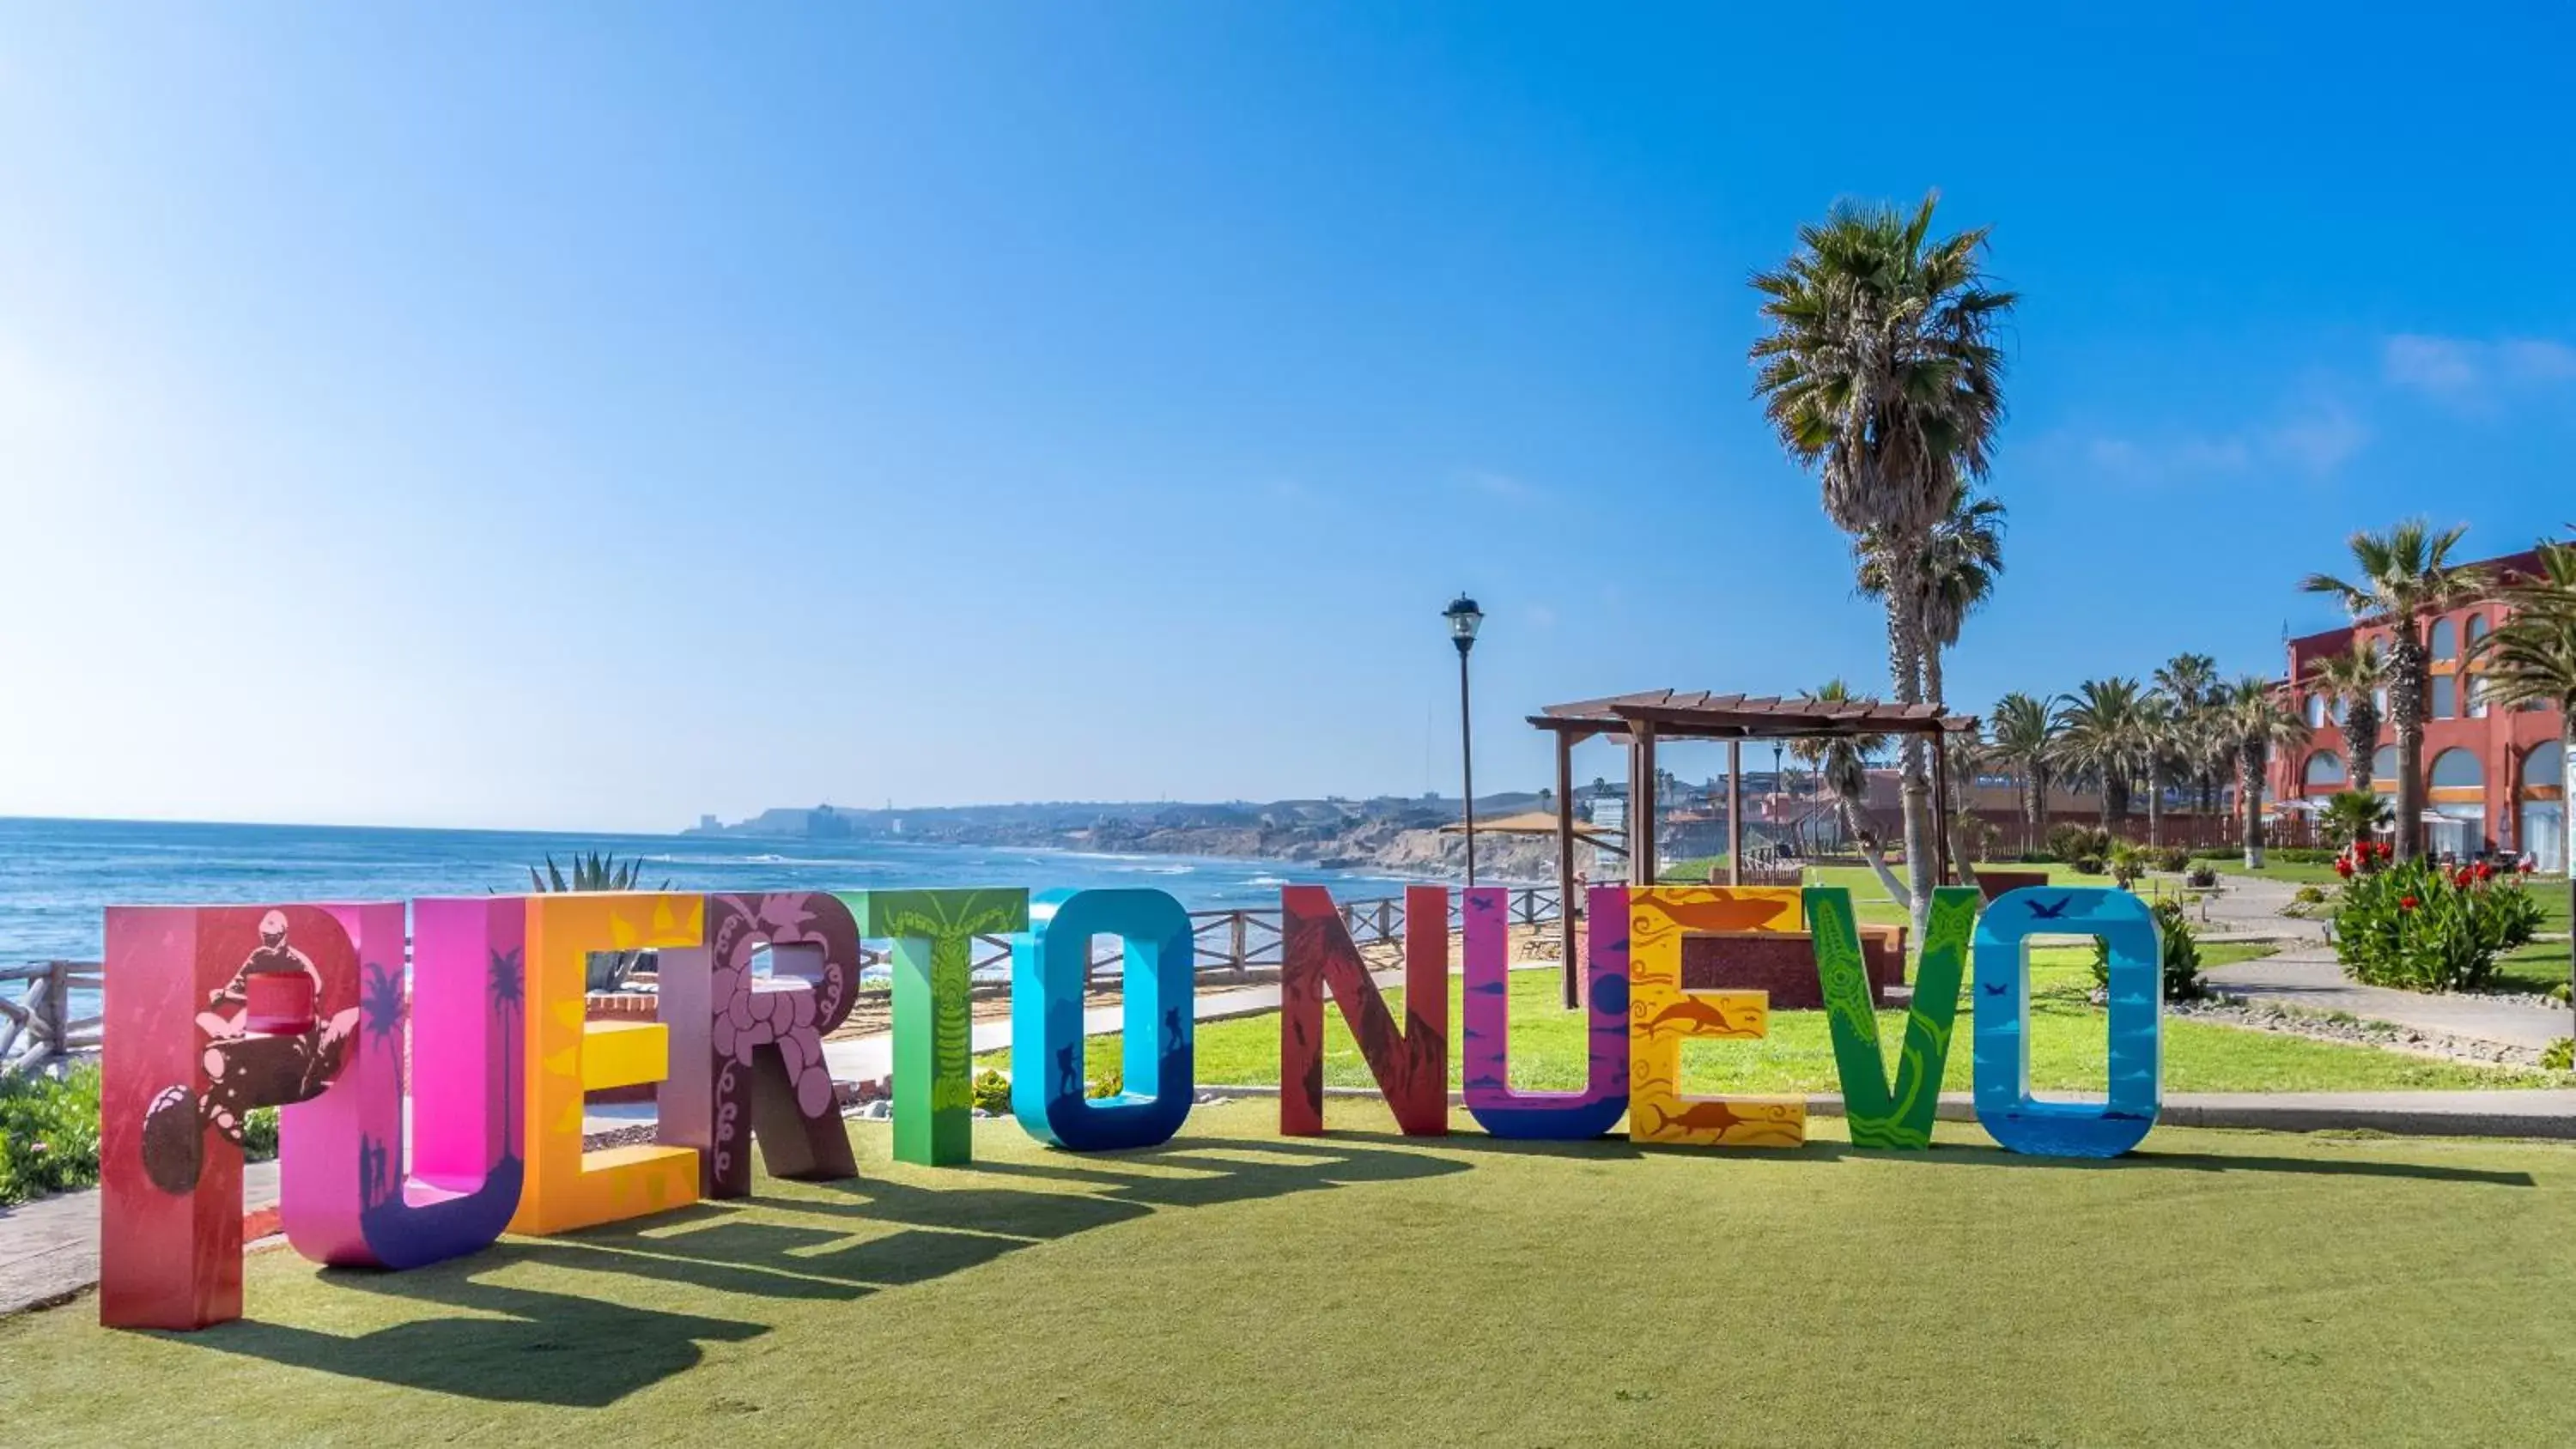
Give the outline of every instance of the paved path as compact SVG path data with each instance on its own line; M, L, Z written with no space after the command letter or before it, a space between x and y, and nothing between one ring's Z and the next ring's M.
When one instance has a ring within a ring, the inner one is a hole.
M2211 969L2206 979L2228 993L2299 1010L2336 1011L2422 1031L2536 1049L2576 1031L2576 1019L2566 1009L2468 994L2437 995L2361 985L2346 978L2325 935L2323 922L2279 915L2296 889L2286 882L2222 875L2222 893L2207 899L2208 918L2228 936L2276 938L2291 943L2273 956Z
M60 1194L0 1210L0 1316L74 1295L96 1283L98 1273L99 1193L95 1188ZM274 1204L278 1197L278 1165L274 1160L244 1165L244 1198L246 1210L255 1210Z

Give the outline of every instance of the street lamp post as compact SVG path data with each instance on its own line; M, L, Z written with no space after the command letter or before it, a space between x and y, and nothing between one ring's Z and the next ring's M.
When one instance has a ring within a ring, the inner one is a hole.
M1462 752L1462 815L1464 826L1467 886L1472 888L1476 883L1471 721L1468 658L1483 618L1475 601L1463 593L1442 612L1459 656Z

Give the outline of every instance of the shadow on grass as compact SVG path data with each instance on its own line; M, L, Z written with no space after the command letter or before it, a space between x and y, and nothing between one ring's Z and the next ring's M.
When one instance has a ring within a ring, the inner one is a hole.
M709 1203L552 1239L508 1239L470 1257L403 1273L323 1270L332 1285L454 1310L349 1336L246 1318L171 1340L364 1381L493 1401L599 1408L701 1363L705 1342L743 1342L771 1331L769 1322L634 1307L636 1278L745 1297L797 1301L851 1301L888 1287L922 1283L989 1263L1018 1250L1153 1213L1468 1171L1470 1164L1430 1154L1351 1143L1180 1138L1157 1148L1041 1163L974 1161L940 1172L954 1188L925 1188L879 1176L804 1184L742 1203ZM554 1292L485 1281L526 1267L597 1274L595 1292ZM1058 1191L979 1185L987 1179L1014 1177L1057 1184ZM786 1216L852 1220L848 1229L778 1220Z
M2109 1160L2028 1155L1997 1146L1942 1142L1922 1151L1858 1148L1842 1142L1812 1140L1797 1148L1717 1148L1672 1144L1639 1144L1618 1135L1578 1141L1500 1139L1478 1132L1454 1133L1436 1140L1375 1131L1334 1131L1331 1138L1502 1155L1627 1160L1649 1156L1744 1157L1756 1160L1899 1161L1944 1166L2123 1172L2186 1170L2200 1172L2258 1172L2338 1177L2411 1179L2527 1188L2538 1185L2528 1173L2418 1163L2244 1154L2159 1151L2149 1147Z

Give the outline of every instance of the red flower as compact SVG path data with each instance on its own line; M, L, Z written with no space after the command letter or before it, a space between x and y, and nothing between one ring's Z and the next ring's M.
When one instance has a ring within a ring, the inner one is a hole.
M2334 867L2340 877L2349 879L2354 873L2354 864L2348 857L2338 857L2335 862Z
M2379 842L2375 844L2375 849L2379 857L2384 860L2392 858L2393 846L2387 842Z
M2401 910L2412 911L2420 906L2420 901L2417 896L2410 894L2401 898L2399 903Z
M2494 869L2491 863L2486 861L2479 861L2474 868L2474 876L2476 880L2483 882L2491 879L2494 873Z

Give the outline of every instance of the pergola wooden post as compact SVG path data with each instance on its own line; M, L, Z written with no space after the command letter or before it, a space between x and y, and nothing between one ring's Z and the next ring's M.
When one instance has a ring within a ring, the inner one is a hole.
M1559 869L1565 998L1568 1007L1580 1005L1581 965L1574 923L1572 745L1599 734L1621 739L1627 747L1629 793L1626 830L1627 878L1633 887L1655 884L1656 750L1659 739L1721 739L1729 742L1729 811L1730 883L1741 883L1741 745L1744 741L1897 734L1928 736L1933 749L1935 879L1947 882L1953 869L1946 738L1976 730L1975 717L1943 715L1931 705L1891 705L1865 701L1820 701L1662 690L1547 707L1528 722L1557 736Z
M1564 1005L1569 1011L1581 1008L1576 925L1579 907L1575 877L1572 752L1577 735L1560 731L1555 736L1557 811L1557 838L1559 857L1560 922L1562 942Z
M1740 886L1743 849L1741 774L1741 740L1731 738L1728 742L1728 808L1729 886Z

